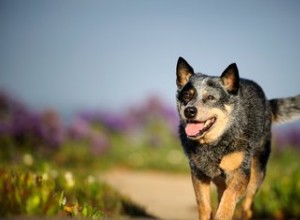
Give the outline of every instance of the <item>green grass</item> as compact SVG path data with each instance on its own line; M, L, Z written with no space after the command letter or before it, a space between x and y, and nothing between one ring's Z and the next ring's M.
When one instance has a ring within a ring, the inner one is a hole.
M141 206L133 203L130 199L123 196L106 184L99 182L93 175L85 176L76 175L69 171L61 171L48 167L48 171L38 172L33 172L23 168L15 169L6 168L0 168L0 192L2 196L0 198L0 214L2 217L21 216L57 216L64 217L69 216L73 217L99 219L110 217L127 216L141 216L146 217L148 215Z

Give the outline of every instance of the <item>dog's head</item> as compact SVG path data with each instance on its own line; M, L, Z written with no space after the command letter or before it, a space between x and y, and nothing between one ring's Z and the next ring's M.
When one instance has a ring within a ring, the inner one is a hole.
M184 129L187 138L200 141L200 143L204 143L208 144L216 142L224 134L231 124L233 120L234 103L236 102L236 97L239 91L239 74L236 64L229 65L219 77L213 77L198 73L196 74L193 69L181 56L178 60L176 69L177 77L177 106L181 122L180 122Z

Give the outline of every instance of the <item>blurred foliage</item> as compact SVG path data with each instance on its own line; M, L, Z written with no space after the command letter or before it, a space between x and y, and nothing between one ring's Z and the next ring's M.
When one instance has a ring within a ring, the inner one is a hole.
M102 218L124 216L138 216L147 217L148 215L143 208L135 204L128 198L121 195L109 186L100 182L92 175L85 177L79 175L75 175L69 171L59 171L51 168L48 165L47 170L42 173L29 171L23 168L13 169L5 167L0 169L0 192L2 196L0 198L0 216L4 217L17 216L51 216L87 218L97 219Z
M254 214L259 215L258 217L270 218L271 217L275 219L285 219L300 218L299 200L300 202L300 175L299 162L300 154L293 149L287 146L284 150L282 149L278 151L273 152L267 171L267 175L263 184L261 188L256 197L254 205Z
M0 198L0 214L2 217L17 216L61 216L86 217L93 218L116 217L122 215L133 215L147 216L143 208L133 203L127 198L121 195L106 184L100 182L90 175L85 178L80 178L69 171L62 173L56 170L51 170L38 174L34 172L18 169L18 170L6 168L7 169L0 168L0 192L2 196Z
M70 216L96 218L101 218L126 215L147 217L147 213L143 209L115 191L105 184L101 183L94 177L111 169L122 168L145 170L155 170L171 172L189 172L188 162L181 148L177 135L178 118L175 109L169 108L155 96L139 106L132 107L120 112L86 111L75 114L69 124L64 123L59 114L53 110L49 110L42 112L34 112L21 103L4 94L0 94L0 195L7 195L0 198L0 216L22 215L45 216ZM298 126L284 132L275 129L273 149L266 178L255 199L254 208L255 217L262 218L282 219L289 218L300 218L300 213L298 206L300 199L300 173L299 168L300 148L300 131Z

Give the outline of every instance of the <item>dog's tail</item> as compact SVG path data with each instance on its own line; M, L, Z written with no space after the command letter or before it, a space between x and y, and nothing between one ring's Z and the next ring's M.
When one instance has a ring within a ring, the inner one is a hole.
M272 122L287 122L295 119L300 118L300 93L299 95L292 97L291 97L276 99L269 100L270 106L271 106L272 116Z

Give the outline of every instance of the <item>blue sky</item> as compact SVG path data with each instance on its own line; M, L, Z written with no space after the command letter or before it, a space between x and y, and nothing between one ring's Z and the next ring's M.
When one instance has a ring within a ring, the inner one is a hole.
M212 75L219 75L232 61L237 63L241 77L252 79L260 84L269 98L300 94L300 1L295 0L283 1L270 0L258 1L225 1L127 0L117 1L47 0L0 0L0 88L8 91L38 109L53 107L61 111L71 111L84 108L120 109L124 106L139 103L151 95L156 95L175 107L175 68L178 57L183 56L198 71Z

